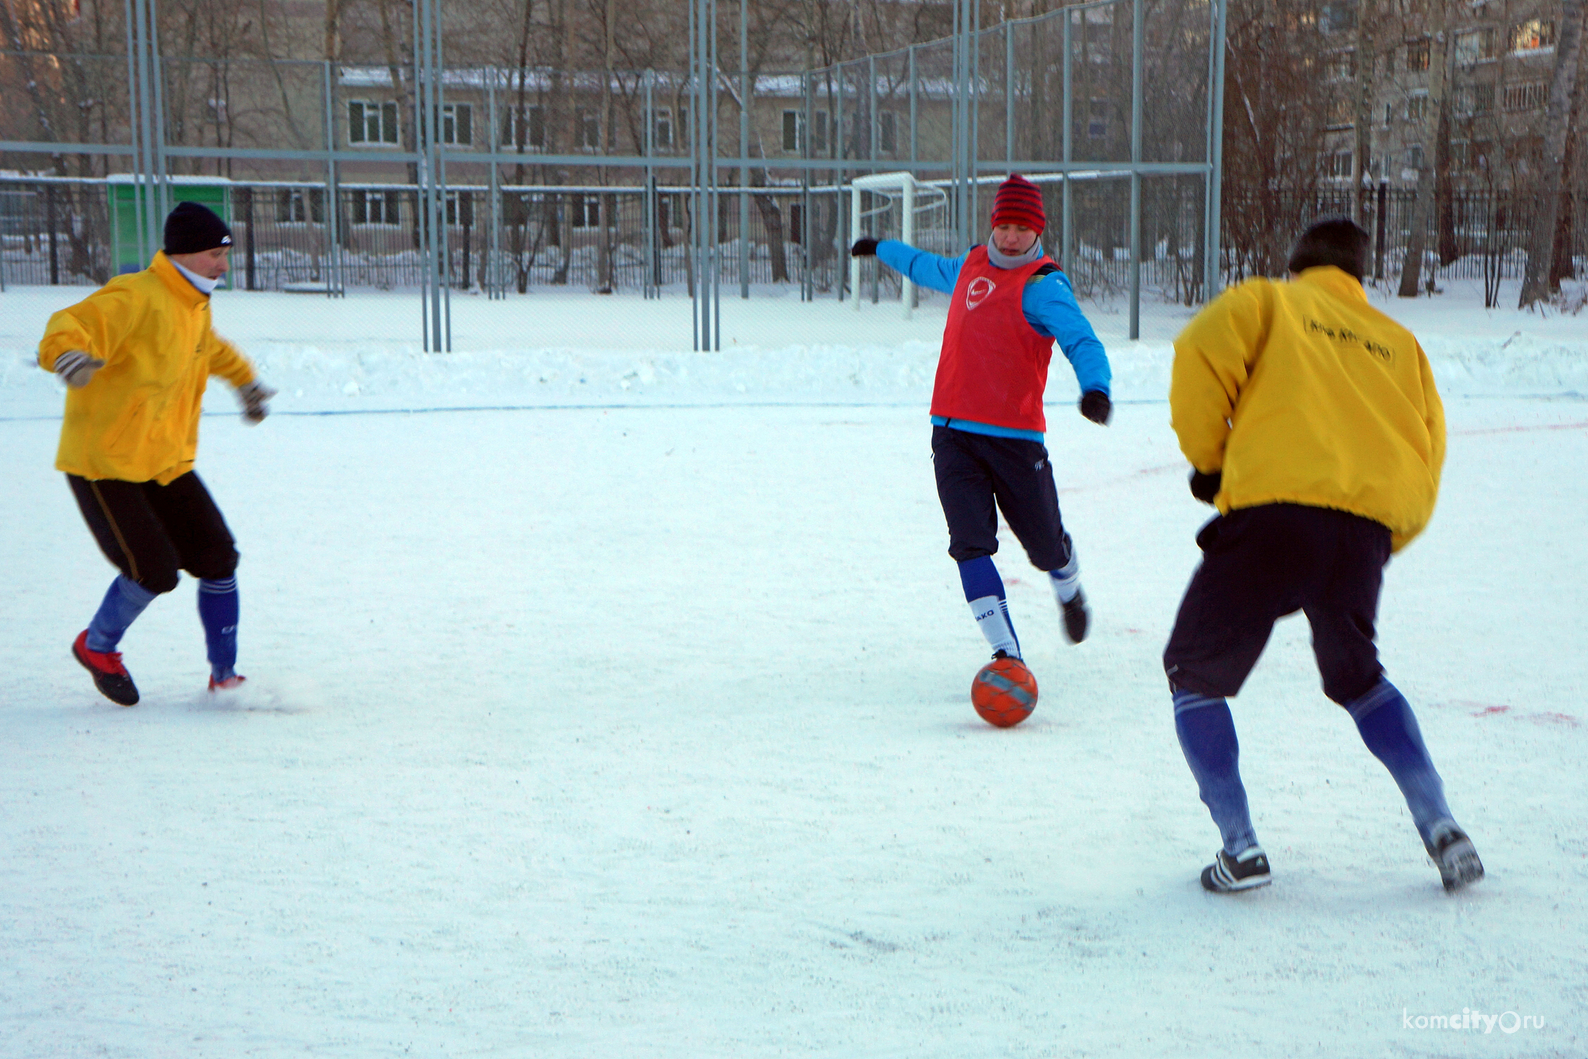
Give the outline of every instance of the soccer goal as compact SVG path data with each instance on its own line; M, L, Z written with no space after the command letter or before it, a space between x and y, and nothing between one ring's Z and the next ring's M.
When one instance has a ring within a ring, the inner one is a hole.
M907 244L915 245L917 212L946 212L949 199L943 188L919 181L910 172L898 171L856 177L850 184L850 232L856 237L867 228L867 218L890 214L897 205L899 212L899 238ZM850 257L850 287L856 312L861 308L861 259ZM916 301L915 286L906 276L902 278L901 299L904 319L910 319ZM875 200L868 208L864 201L866 192L871 192Z

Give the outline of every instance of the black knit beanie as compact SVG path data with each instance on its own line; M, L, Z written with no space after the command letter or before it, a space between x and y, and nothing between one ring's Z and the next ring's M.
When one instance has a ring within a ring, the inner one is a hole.
M219 216L201 204L185 201L177 204L165 221L164 230L164 250L167 255L193 253L232 245L232 237L229 228Z

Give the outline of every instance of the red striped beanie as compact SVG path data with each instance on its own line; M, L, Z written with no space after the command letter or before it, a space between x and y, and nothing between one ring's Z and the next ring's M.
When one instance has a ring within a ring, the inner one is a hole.
M998 187L993 204L991 222L994 227L1003 224L1013 224L1025 226L1039 233L1045 228L1045 215L1041 193L1037 186L1018 174L1012 174Z

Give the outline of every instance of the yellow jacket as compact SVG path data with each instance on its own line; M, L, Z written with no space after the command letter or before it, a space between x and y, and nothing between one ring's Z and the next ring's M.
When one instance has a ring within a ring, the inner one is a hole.
M84 300L51 316L37 356L40 366L52 372L59 355L77 349L106 362L85 387L68 390L56 468L89 479L109 479L166 484L192 469L196 453L202 397L210 374L217 374L241 388L254 379L253 367L239 351L212 331L208 296L197 290L162 252L157 252L148 270L117 277Z
M1413 334L1370 305L1359 281L1338 268L1323 266L1308 269L1286 283L1257 278L1234 287L1206 306L1177 338L1170 395L1172 423L1185 456L1200 472L1222 471L1221 490L1215 500L1219 512L1283 502L1343 510L1387 525L1396 551L1425 529L1435 504L1445 450L1444 413L1427 358Z

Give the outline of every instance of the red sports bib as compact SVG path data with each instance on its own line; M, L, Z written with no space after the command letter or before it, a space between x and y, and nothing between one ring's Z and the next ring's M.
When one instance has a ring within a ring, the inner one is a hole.
M1036 332L1023 316L1022 299L1027 280L1043 265L1052 263L1048 257L1012 270L993 267L984 246L973 247L959 272L945 328L930 414L1023 430L1046 431L1042 402L1054 339Z

